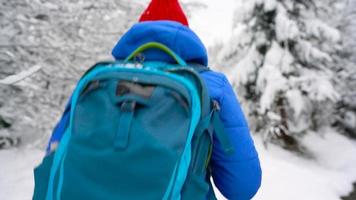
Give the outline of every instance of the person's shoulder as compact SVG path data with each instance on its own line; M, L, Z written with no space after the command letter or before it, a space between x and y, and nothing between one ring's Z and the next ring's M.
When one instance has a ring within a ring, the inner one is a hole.
M223 73L212 70L208 70L201 73L200 73L202 77L205 81L207 87L209 91L210 96L214 99L219 100L221 99L224 93L224 89L226 86L227 82L228 82L226 77Z
M209 71L205 71L199 74L204 78L207 83L207 84L214 85L216 87L223 88L227 81L227 79L224 73L219 72L212 70L207 70Z

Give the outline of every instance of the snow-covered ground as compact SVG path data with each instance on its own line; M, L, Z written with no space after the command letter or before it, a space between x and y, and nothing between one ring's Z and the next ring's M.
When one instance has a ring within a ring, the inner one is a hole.
M315 134L310 134L303 139L303 144L310 150L315 159L310 159L304 158L283 150L278 147L271 145L266 149L263 145L259 137L254 138L260 156L263 172L263 178L262 187L254 199L255 200L340 200L340 196L344 195L351 191L352 187L352 183L356 178L356 142L336 133L331 130L327 130L322 136ZM18 149L16 150L6 150L0 151L0 161L1 165L0 176L0 199L15 200L24 200L31 199L34 185L33 180L33 168L40 163L43 153L42 151L29 149ZM218 199L224 199L220 194Z
M40 163L44 153L39 150L35 150L31 149L21 149L1 150L0 153L0 199L15 200L28 200L32 198L33 190L34 186L33 171L34 167Z
M292 200L340 200L340 196L344 196L352 191L352 182L356 180L356 142L349 139L331 130L327 130L324 135L310 134L303 139L303 143L310 151L314 157L313 159L304 158L283 150L277 147L270 146L267 150L262 146L260 140L256 138L257 147L261 161L263 172L263 176L262 187L254 199L257 200L281 200L285 199Z
M316 134L309 135L303 139L303 143L310 151L314 158L312 159L298 156L293 153L285 151L278 147L271 145L267 149L263 146L260 137L255 137L255 143L259 153L263 174L262 186L253 200L341 200L340 196L345 196L351 192L352 188L352 182L356 180L356 142L336 133L331 130L327 130L324 136ZM218 198L224 200L225 198L216 190Z

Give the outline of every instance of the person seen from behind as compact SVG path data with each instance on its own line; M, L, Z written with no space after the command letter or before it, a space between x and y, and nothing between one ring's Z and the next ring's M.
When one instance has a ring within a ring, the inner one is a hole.
M246 200L250 199L255 195L259 188L261 183L261 169L258 155L249 131L248 125L236 96L232 87L224 74L209 70L200 74L203 78L208 88L210 97L218 102L221 108L220 117L224 124L224 127L235 150L233 155L226 155L218 141L214 140L211 164L213 180L216 186L225 197L232 200ZM166 45L183 58L186 62L197 63L204 66L208 66L208 58L206 48L199 38L189 27L188 21L178 1L179 0L152 0L147 8L140 17L139 22L132 27L119 41L112 51L112 55L118 60L124 59L134 50L142 44L153 41L159 42ZM173 62L170 57L159 51L154 51L145 53L145 60L159 60Z

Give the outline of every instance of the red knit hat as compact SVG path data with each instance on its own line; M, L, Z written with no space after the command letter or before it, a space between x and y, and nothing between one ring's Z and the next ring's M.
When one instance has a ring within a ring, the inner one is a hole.
M184 25L189 26L188 21L178 1L179 0L152 0L147 9L144 11L139 20L140 22L145 21L167 20L169 20L179 22Z

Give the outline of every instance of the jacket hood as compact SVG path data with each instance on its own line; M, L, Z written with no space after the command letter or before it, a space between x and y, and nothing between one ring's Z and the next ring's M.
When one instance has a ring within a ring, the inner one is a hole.
M149 42L158 42L167 46L187 62L191 62L200 64L206 66L208 65L208 59L207 52L205 47L197 35L189 28L177 22L169 21L148 21L135 24L121 38L113 49L112 54L116 60L122 60L124 59L140 46ZM174 62L174 60L164 53L159 50L151 49L144 52L145 60L155 60L169 62Z

